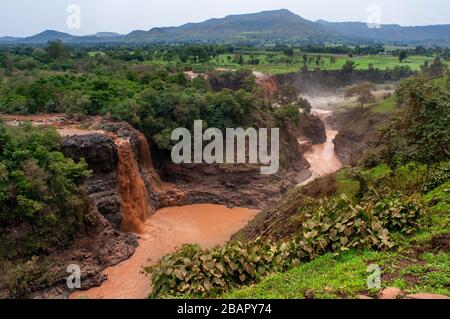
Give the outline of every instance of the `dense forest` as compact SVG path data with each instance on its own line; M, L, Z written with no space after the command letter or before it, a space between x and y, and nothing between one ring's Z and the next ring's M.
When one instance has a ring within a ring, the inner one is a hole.
M86 52L80 54L59 42L52 42L46 49L35 49L31 52L2 53L1 60L3 81L0 86L0 112L14 114L64 113L71 116L102 115L117 121L127 121L143 132L162 149L170 149L170 132L177 127L191 128L195 119L202 118L206 126L221 128L243 126L267 127L267 122L276 117L282 121L284 115L292 115L294 120L300 115L296 112L282 111L293 107L288 102L275 112L264 98L265 94L261 88L257 86L250 70L244 68L235 72L220 72L212 73L208 82L203 75L190 80L183 71L191 69L185 65L160 65L140 63L136 56L131 62L121 57L120 52L112 51L110 55L90 57ZM231 89L212 90L210 82L222 83ZM189 47L183 52L192 57L195 53L197 60L202 61L201 55ZM216 50L206 48L207 58Z

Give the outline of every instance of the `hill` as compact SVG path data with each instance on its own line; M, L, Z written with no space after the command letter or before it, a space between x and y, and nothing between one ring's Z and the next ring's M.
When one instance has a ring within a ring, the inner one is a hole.
M337 42L350 44L357 43L371 43L375 42L401 44L429 44L450 45L450 25L442 25L407 27L403 27L399 25L383 25L379 28L371 29L363 22L340 22L336 23L319 20L315 22L307 20L286 9L247 14L231 15L219 19L215 18L199 23L188 23L178 27L171 27L153 28L149 30L135 30L124 36L110 32L101 32L93 36L75 36L65 33L49 30L30 37L17 39L11 38L0 38L0 43L35 44L45 43L50 40L60 40L70 43L89 43L94 41L101 43L235 43L243 42L248 43L316 43Z

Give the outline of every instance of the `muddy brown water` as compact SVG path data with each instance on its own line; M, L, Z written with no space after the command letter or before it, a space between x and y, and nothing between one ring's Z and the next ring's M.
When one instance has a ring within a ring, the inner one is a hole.
M299 185L303 186L311 182L317 178L337 171L342 168L342 164L337 155L335 151L335 146L333 141L338 133L337 131L327 128L326 132L327 138L326 142L322 144L314 145L311 148L311 150L305 153L305 159L310 163L310 167L311 177ZM320 109L314 109L313 113L320 117L324 121L326 122L326 118L331 115L331 111L328 111Z
M107 268L104 273L109 278L99 287L73 293L69 298L112 299L140 299L147 298L151 291L151 278L140 272L143 266L147 266L154 263L165 254L175 251L177 247L187 243L195 243L204 248L210 248L227 242L233 234L237 232L256 216L259 211L242 208L229 208L219 205L205 204L166 208L159 210L144 223L144 231L139 240L139 246L131 258L115 266Z
M240 230L257 215L258 211L245 208L230 208L220 205L206 204L164 208L159 210L147 219L135 212L143 211L147 203L141 201L136 197L146 196L141 189L145 189L136 176L137 168L128 143L123 141L116 141L119 151L122 155L122 187L119 187L122 197L125 197L125 218L129 218L129 223L124 224L128 230L133 230L140 233L139 245L132 257L115 266L109 267L103 273L109 278L99 287L92 288L86 291L79 291L71 294L70 299L82 298L99 299L143 299L148 297L151 292L151 278L142 272L143 267L156 263L163 256L188 243L197 244L204 248L209 248L226 243L232 235ZM333 140L338 132L331 130L327 130L327 141L319 145L313 145L311 150L304 155L310 164L311 177L300 185L305 185L312 181L316 178L339 170L342 166L334 151ZM313 110L317 115L324 119L329 115L329 111ZM150 159L145 159L143 165L151 165ZM145 147L139 152L147 153ZM135 184L138 190L132 189Z

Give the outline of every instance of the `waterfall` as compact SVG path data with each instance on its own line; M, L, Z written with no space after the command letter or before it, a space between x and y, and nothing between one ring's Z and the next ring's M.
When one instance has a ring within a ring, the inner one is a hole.
M116 140L119 161L118 162L118 188L121 199L122 213L123 211L122 227L123 231L141 233L144 231L144 223L149 214L149 205L147 189L146 190L145 184L139 172L139 168L129 140L120 138ZM146 163L151 165L151 162ZM151 159L146 159L147 161Z

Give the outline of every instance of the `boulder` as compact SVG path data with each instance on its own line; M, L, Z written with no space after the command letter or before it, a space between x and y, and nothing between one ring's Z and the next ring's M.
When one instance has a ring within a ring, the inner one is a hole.
M402 292L399 288L392 287L388 287L379 292L377 296L377 299L397 299L401 297L402 297L403 293Z
M308 299L315 299L315 291L312 289L308 290L307 290L304 295L305 295L305 298Z

